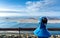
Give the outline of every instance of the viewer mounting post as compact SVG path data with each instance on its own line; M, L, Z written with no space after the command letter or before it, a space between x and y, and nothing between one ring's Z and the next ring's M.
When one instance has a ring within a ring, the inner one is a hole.
M19 30L19 38L21 37L20 34L20 26L18 30Z

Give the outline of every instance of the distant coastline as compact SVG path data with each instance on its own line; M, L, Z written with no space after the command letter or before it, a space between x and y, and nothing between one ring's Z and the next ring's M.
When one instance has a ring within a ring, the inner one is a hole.
M20 18L16 17L18 18L0 18L0 21L7 21L7 22L11 21L15 21L19 23L38 23L38 19L36 18ZM48 23L60 23L60 19L58 19L54 18L56 19L50 18L48 19Z
M26 23L38 23L38 20L34 19L36 20L32 19L19 19L21 20L17 20L17 22ZM48 20L48 23L60 23L60 20Z

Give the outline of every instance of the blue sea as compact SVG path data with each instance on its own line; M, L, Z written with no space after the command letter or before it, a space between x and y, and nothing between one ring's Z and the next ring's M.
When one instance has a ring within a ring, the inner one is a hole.
M21 23L14 21L2 21L1 19L0 24L0 28L20 28L18 27L25 28L35 28L39 26L39 24L37 23ZM48 23L46 27L49 28L60 28L60 23ZM55 35L56 34L60 34L60 31L49 31L50 33Z
M20 28L18 27L25 28L34 28L39 26L39 24L37 23L21 23L14 21L0 21L0 28ZM45 26L47 26L47 28L60 28L60 23L49 23Z

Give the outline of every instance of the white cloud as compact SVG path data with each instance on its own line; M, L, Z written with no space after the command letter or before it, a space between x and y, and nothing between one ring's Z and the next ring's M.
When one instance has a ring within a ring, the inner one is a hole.
M44 1L40 1L32 2L30 1L26 2L26 6L27 4L26 8L26 12L27 12L31 15L40 16L38 15L43 16L60 16L59 14L60 14L59 12L52 11L55 9L51 8L51 6L54 7L53 4L54 6L57 2L56 1L58 0L42 0ZM42 12L41 13L41 11L42 11Z
M16 13L0 13L0 17L4 17L15 16L26 16L26 14Z
M30 11L34 12L42 10L42 9L45 10L44 8L46 8L46 10L49 5L53 5L55 1L53 0L42 0L44 1L39 1L33 2L29 1L25 3L27 4L26 8L30 13Z
M19 4L18 6L10 6L11 8L8 8L8 9L2 9L0 8L0 11L3 10L3 11L5 10L6 11L6 10L8 11L11 10L11 11L21 11L22 12L24 11L24 12L32 12L33 13L33 12L38 12L39 11L40 12L40 10L44 9L45 7L47 7L47 5L51 4L50 5L54 3L54 0L43 0L43 1L36 1L36 2L28 1L26 2L26 7L20 6ZM1 7L1 6L0 6ZM8 6L7 7L8 7ZM2 7L3 8L3 7ZM46 9L47 9L47 8Z
M27 4L28 3L26 7L29 12L35 12L39 10L41 8L42 4L41 5L39 0L39 2L29 2L28 0Z
M11 13L9 12L14 13L14 12L17 13L19 12L22 13L26 10L22 9L17 9L13 8L15 9L11 8L13 9L5 8L0 8L0 13L6 12L7 13Z
M16 11L21 13L24 13L24 14L17 14L17 13L13 15L20 16L20 15L24 16L25 15L25 16L56 16L56 14L58 14L57 16L59 15L60 16L59 13L56 13L56 12L55 13L54 12L50 12L50 10L48 8L50 8L49 5L54 5L54 3L56 2L55 0L43 0L43 1L36 1L36 2L28 1L26 2L26 7L23 7L23 6L11 6L11 7L14 7L10 9L5 9L4 8L2 9L2 8L0 8L0 11ZM43 10L43 12L39 12ZM16 8L18 8L17 10ZM46 10L47 12L45 12ZM9 16L9 14L8 15ZM48 10L48 11L47 11ZM5 15L6 15L6 14ZM17 15L16 14L17 14ZM11 16L12 16L12 15Z

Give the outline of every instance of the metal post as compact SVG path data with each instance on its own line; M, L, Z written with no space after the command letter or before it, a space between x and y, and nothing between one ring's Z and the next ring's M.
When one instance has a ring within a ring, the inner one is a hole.
M19 34L18 38L22 37L20 35L20 26L19 29Z
M56 35L53 35L54 38L56 38Z

